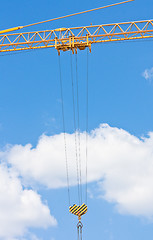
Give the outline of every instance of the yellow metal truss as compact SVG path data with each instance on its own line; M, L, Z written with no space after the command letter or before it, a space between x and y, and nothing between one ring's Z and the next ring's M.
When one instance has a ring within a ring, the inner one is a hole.
M149 38L153 38L153 20L147 20L145 21L123 22L124 23L107 24L81 27L67 28L62 28L51 30L30 32L7 34L6 35L4 31L0 31L0 52L5 52L25 50L33 49L48 48L54 48L58 50L58 52L63 51L72 50L73 54L77 49L84 50L87 46L91 51L91 45L94 43L101 43L118 41L129 40L144 39Z

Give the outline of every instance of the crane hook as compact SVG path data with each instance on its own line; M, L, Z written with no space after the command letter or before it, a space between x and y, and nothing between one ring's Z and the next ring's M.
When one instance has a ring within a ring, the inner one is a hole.
M78 240L82 240L82 231L83 225L80 219L79 220L79 221L77 225L78 239Z

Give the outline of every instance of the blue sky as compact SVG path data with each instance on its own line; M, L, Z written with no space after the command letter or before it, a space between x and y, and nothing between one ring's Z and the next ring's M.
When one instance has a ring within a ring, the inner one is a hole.
M88 213L83 218L83 239L134 240L151 240L153 233L153 209L152 205L153 199L152 168L153 156L152 152L153 136L153 110L152 106L153 100L153 52L152 40L99 44L92 46L92 52L88 54L89 66L89 166L88 203ZM0 234L0 239L9 240L41 240L77 239L76 227L77 218L68 212L68 199L65 181L66 176L65 167L62 119L59 77L58 55L55 49L45 49L43 50L33 50L10 55L0 54L0 174L0 209L1 213L0 222L1 227ZM0 26L1 30L11 27L23 25L105 5L117 2L113 0L93 1L79 0L75 3L69 0L64 1L38 0L15 1L8 0L1 2ZM123 22L127 21L152 19L153 4L151 0L136 0L131 3L98 11L29 28L28 31L51 29L62 27L71 27L95 24ZM63 52L61 56L66 129L68 145L68 152L70 164L70 181L75 183L75 168L74 145L74 135L71 86L70 52ZM80 119L82 159L85 152L84 146L85 116L85 89L87 58L87 50L78 52L78 69L80 96ZM70 191L73 203L77 202L76 186L71 187ZM72 56L74 69L75 67L75 56Z

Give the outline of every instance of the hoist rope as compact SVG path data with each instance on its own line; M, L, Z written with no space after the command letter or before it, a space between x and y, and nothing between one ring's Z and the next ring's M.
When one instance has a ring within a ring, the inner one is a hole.
M62 110L62 115L63 125L64 141L65 155L66 167L67 183L68 195L69 207L70 205L70 193L69 178L68 164L67 151L66 136L65 120L64 111L64 105L63 90L62 75L61 69L61 65L60 54L59 56L59 64L60 80L60 88L61 92Z
M79 107L79 87L78 72L78 67L77 54L75 54L76 56L76 80L77 96L77 112L78 128L78 146L79 162L80 178L80 200L82 205L82 176L81 169L82 171L81 167L82 169L81 162L81 154L80 139L80 122Z
M28 27L40 24L49 22L61 19L66 18L73 16L74 16L86 13L98 10L110 7L119 5L130 2L135 1L133 0L129 0L121 2L120 2L108 5L101 7L88 10L80 12L67 15L51 19L43 21L30 24L22 26L22 28Z
M89 91L88 77L88 73L89 69L88 68L89 68L88 59L88 49L87 47L87 72L86 87L86 197L85 195L86 203L87 206L87 187L88 175L87 177L88 171L87 165L88 163L88 107L89 103L88 105L89 100L89 96L88 89Z
M79 101L79 90L78 69L78 64L77 55L76 58L76 100L75 97L75 87L73 73L73 69L72 52L70 52L71 70L72 93L73 111L74 128L75 148L76 168L77 172L77 176L78 194L79 205L83 204L82 203L82 180L81 167L81 163L80 134L80 128ZM66 133L65 122L64 107L63 86L62 78L61 63L60 54L59 57L59 63L60 83L61 98L62 110L63 131L64 135L64 143L65 155L66 169L67 181L68 195L69 207L70 205L70 191L69 176L68 161L67 150ZM85 186L85 201L87 205L87 173L88 153L88 97L89 99L88 92L88 87L89 89L88 82L88 77L89 79L88 72L89 69L88 64L88 48L87 51L87 66L86 87L86 150L85 171L86 171L85 178L86 183ZM77 105L77 112L76 109L75 102ZM76 118L76 111L77 113L77 121ZM77 125L78 123L78 127L77 129Z
M81 199L80 193L81 195L80 190L80 184L79 171L78 156L77 138L76 120L76 116L75 111L76 111L75 106L75 100L74 87L73 72L72 54L72 52L70 52L71 68L71 73L72 89L72 94L73 108L73 112L74 128L75 144L75 150L76 164L77 176L78 192L79 206L80 204L80 197Z

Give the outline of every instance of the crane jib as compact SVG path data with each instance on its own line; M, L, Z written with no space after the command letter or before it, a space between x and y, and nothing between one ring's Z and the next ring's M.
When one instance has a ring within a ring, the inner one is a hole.
M81 27L67 28L62 28L51 30L30 32L10 34L4 33L6 34L0 34L0 52L5 52L16 51L37 49L48 48L55 48L58 52L63 51L71 50L73 53L78 51L76 50L84 50L85 48L89 48L91 52L91 45L95 43L102 43L122 41L129 40L137 40L153 38L153 20L146 20L144 21L136 21L119 23L98 25L94 26L93 25Z

